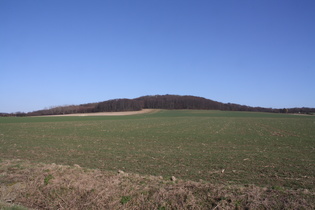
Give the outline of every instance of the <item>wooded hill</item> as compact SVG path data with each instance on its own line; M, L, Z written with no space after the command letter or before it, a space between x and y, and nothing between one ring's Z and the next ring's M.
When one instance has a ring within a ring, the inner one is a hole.
M254 111L263 112L286 113L301 113L308 114L315 113L315 108L304 108L277 109L258 107L253 107L242 105L230 103L223 103L215 101L201 97L191 96L169 95L152 95L150 96L145 96L133 99L115 99L97 103L93 103L78 105L63 106L59 106L27 113L3 114L0 113L0 116L6 116L10 115L19 116L28 116L51 115L69 114L78 113L105 112L132 111L137 111L143 109L192 109L211 110L234 111Z

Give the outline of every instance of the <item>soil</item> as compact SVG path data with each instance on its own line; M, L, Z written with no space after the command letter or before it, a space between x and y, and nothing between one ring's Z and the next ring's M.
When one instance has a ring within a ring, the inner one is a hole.
M143 109L139 111L132 111L114 112L105 112L87 113L77 113L73 114L57 115L46 115L51 117L64 116L119 116L134 115L138 114L153 113L159 111L156 109Z

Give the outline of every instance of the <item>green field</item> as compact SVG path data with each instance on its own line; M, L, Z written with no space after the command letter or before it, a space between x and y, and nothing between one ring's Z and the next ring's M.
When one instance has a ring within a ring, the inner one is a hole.
M128 116L70 117L50 117L0 118L0 159L20 159L35 162L52 163L68 165L78 164L83 167L107 170L121 170L132 173L156 175L166 177L174 176L181 179L199 181L200 179L212 183L237 184L250 184L278 188L301 189L314 189L315 177L315 117L265 113L186 110L162 110L156 113Z

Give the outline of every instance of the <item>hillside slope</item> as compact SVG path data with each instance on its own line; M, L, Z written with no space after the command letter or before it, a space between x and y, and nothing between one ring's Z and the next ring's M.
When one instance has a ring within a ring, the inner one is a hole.
M263 112L286 113L315 113L315 108L301 108L281 109L277 109L258 107L253 107L231 103L224 103L208 99L201 97L185 95L184 96L178 95L147 95L149 96L144 96L133 99L116 99L95 103L91 103L78 105L62 106L53 107L49 109L45 109L32 112L26 114L24 113L16 113L15 116L23 116L56 115L82 113L107 112L136 111L144 109L194 109L211 110L234 111L254 111ZM9 115L7 114L2 114L2 116Z

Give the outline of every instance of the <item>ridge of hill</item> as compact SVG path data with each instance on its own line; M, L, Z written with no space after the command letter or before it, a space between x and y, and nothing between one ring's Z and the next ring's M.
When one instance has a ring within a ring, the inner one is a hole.
M224 103L201 97L194 96L188 95L170 95L149 95L131 99L121 98L123 99L114 99L96 103L90 103L78 105L58 106L47 109L39 110L27 113L20 113L10 114L0 113L0 116L28 116L51 115L56 115L80 113L109 112L134 111L138 111L144 109L192 109L211 110L234 111L253 111L262 112L285 113L299 113L308 114L315 113L315 108L302 108L278 109L258 107L254 107L232 103Z

